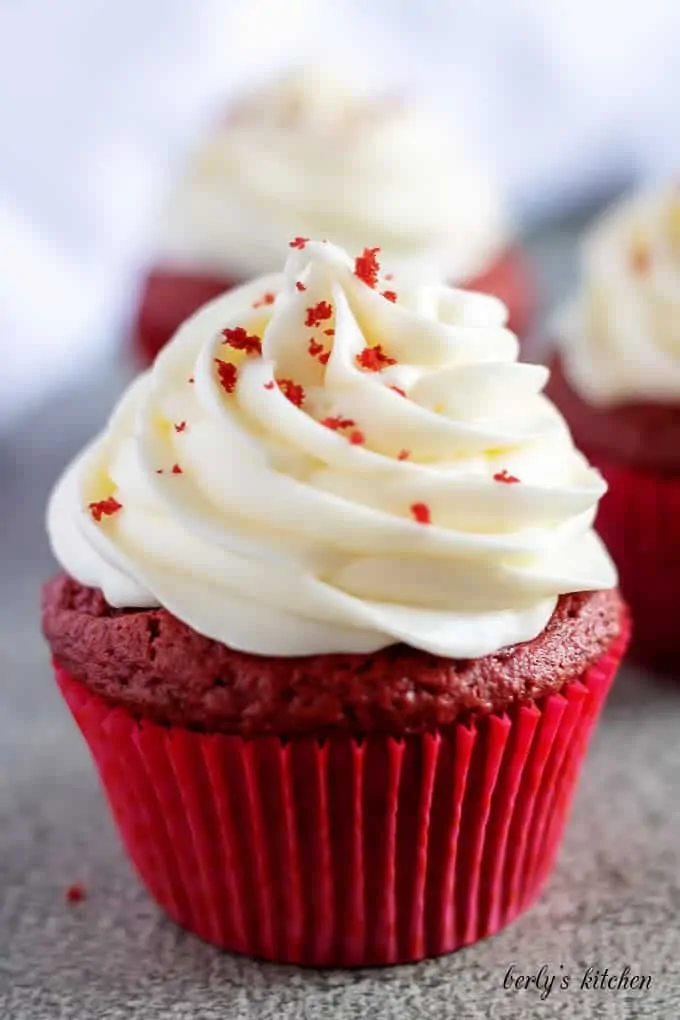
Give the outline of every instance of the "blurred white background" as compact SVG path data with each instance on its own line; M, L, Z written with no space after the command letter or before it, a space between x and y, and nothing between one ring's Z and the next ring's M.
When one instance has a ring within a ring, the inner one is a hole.
M676 0L437 0L401 0L371 5L362 0L285 0L206 0L191 5L184 0L60 0L0 0L0 429L53 386L105 364L115 344L120 344L145 262L154 219L188 151L226 100L252 82L302 61L324 62L374 85L423 96L460 125L491 160L519 221L525 224L642 177L666 176L680 169L680 80L673 65L680 50L680 3Z

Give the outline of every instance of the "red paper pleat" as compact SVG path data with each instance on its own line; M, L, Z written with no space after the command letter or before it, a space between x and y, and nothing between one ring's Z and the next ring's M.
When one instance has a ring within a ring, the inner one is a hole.
M662 476L605 460L595 451L585 451L590 461L602 472L610 488L600 502L596 526L610 551L619 571L619 586L631 610L633 621L632 655L643 664L663 670L675 671L680 664L680 633L678 607L680 603L680 476Z
M156 725L110 707L58 668L57 680L93 754L116 821L133 862L153 897L177 922L224 949L283 962L351 966L405 962L445 953L497 931L532 901L551 868L588 740L628 638L624 633L597 664L556 695L435 734L410 735L400 740L376 733L359 740L342 734L321 743L311 738L243 738Z

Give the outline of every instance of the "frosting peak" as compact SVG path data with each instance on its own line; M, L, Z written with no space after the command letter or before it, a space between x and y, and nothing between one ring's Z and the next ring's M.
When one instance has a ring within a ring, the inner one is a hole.
M476 657L536 636L545 627L560 593L610 587L616 582L612 564L590 526L605 483L576 451L559 413L541 393L547 370L516 362L517 340L505 327L506 310L496 299L439 285L413 286L384 277L374 248L353 259L332 245L296 238L282 276L261 278L210 303L185 323L154 364L124 395L106 430L73 464L54 492L47 517L53 547L64 568L84 584L101 587L110 605L124 606L162 605L196 630L241 650L276 655L371 651L398 641L451 657Z

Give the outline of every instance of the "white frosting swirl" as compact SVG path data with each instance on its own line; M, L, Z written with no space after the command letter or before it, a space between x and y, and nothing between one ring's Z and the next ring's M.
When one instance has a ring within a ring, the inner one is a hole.
M355 276L353 261L331 244L310 243L291 253L283 276L265 277L211 302L185 323L154 364L125 394L103 434L77 459L57 486L49 506L48 527L56 557L81 583L100 587L112 606L163 606L198 631L240 650L277 655L372 651L399 641L448 657L477 657L536 636L549 621L558 594L613 586L614 569L591 525L604 482L577 451L557 410L540 392L548 376L545 368L517 363L517 340L504 326L506 309L494 298L437 285L402 287L395 303ZM98 523L87 507L110 499ZM245 338L261 355L233 348Z
M597 407L632 401L680 402L680 189L677 184L627 197L599 219L585 240L582 255L583 288L580 296L557 316L555 327L566 372L575 389Z
M279 270L290 237L297 235L325 238L354 251L369 244L381 246L394 271L421 278L462 280L485 268L508 241L498 190L436 119L418 107L364 97L320 71L307 68L269 86L245 101L218 127L196 157L166 210L157 241L159 259L164 264L243 278Z

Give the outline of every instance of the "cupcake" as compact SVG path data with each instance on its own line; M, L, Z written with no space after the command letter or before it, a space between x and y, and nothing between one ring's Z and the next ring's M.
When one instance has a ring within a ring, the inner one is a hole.
M369 98L318 70L306 68L270 85L236 105L189 165L186 176L165 211L155 241L155 261L142 290L135 333L137 351L148 362L187 317L203 303L254 276L280 270L288 240L296 235L326 238L356 252L371 244L380 246L396 276L444 279L498 296L509 306L511 329L524 332L534 303L525 257L512 240L498 190L455 139L427 111L394 99Z
M577 442L602 472L610 488L600 507L597 525L618 565L622 590L630 605L634 619L633 653L642 663L661 668L675 668L680 650L675 613L680 596L680 312L680 193L675 185L630 196L606 213L592 230L583 247L583 283L581 295L557 316L554 331L558 338L549 393L565 415Z
M264 277L232 291L199 310L124 395L105 430L69 467L49 500L48 531L63 572L44 587L43 622L61 690L92 752L124 843L151 894L175 921L225 949L273 960L314 965L392 964L445 953L495 932L532 901L551 867L588 740L627 640L627 619L611 561L591 525L605 483L576 450L559 414L541 393L548 370L516 361L518 344L495 297L414 282L393 293L373 247L353 259L332 244L293 240L283 274Z

